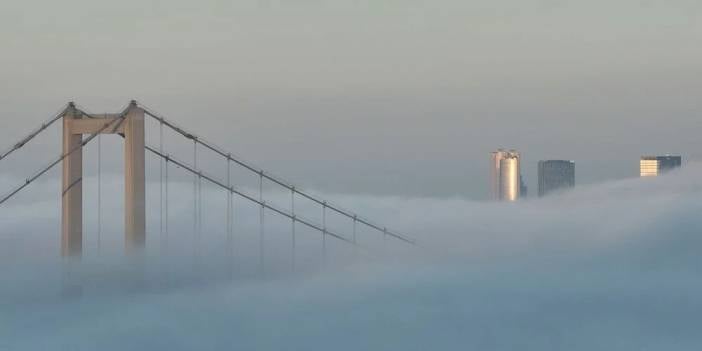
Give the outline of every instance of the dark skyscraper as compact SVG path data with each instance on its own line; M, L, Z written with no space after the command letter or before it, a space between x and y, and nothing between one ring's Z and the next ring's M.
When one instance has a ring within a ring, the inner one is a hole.
M538 196L541 197L546 195L549 193L557 190L571 188L575 186L575 165L573 161L559 160L538 161Z
M640 176L643 177L655 176L677 168L681 167L681 156L676 156L666 155L664 156L645 156L641 157L640 162Z
M665 156L658 156L657 158L659 162L659 169L661 172L665 172L676 168L681 167L681 156L673 156L667 155Z

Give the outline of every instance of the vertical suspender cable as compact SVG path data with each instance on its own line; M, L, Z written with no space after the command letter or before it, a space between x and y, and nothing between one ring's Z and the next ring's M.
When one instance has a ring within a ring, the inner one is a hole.
M226 153L217 147L202 139L199 139L181 128L166 120L150 111L145 109L145 113L151 117L156 119L163 120L164 125L170 128L176 132L187 138L192 139L197 143L201 144L206 148L223 157L227 157ZM256 174L264 171L259 169L258 169L248 163L235 158L231 158L232 161ZM394 238L405 242L414 245L414 241L399 234L389 231L384 234L389 238ZM356 218L357 223L367 226L380 232L384 231L379 227L361 218ZM266 175L265 178L273 182L289 189L290 189L290 186L282 180L272 177ZM300 195L310 200L319 204L322 200L300 191L295 191ZM343 216L350 218L354 216L347 212L332 206L327 205L329 208ZM298 218L297 222L301 222Z
M198 227L197 229L198 241L198 254L200 254L201 245L202 227L202 216L203 210L202 212L203 207L202 200L202 178L200 173L198 173L198 182L197 186L198 192L198 213L197 217L198 219L197 223Z
M357 231L357 215L354 214L353 219L353 236L354 250L357 254L358 250Z
M169 161L166 157L164 168L164 244L165 250L168 250L168 228L169 212L168 208L169 194L169 177L168 173L169 169Z
M227 171L227 185L230 191L227 192L227 210L226 214L227 222L227 249L228 267L229 277L232 278L233 248L233 227L232 212L233 208L232 204L233 198L231 176L231 157L228 155L226 163Z
M265 203L263 200L263 171L259 171L259 200L261 204L260 209L260 223L259 230L260 228L259 239L259 262L261 274L264 274L265 270L265 241L264 234L265 236L264 225L264 213Z
M292 239L291 255L292 265L292 271L295 272L296 268L296 229L295 198L295 189L294 185L291 189L291 213L292 217L291 221Z
M327 231L326 222L326 201L323 201L322 206L322 247L323 259L325 263L326 261L327 256L326 241L326 235Z
M198 242L197 228L198 228L197 222L198 218L197 217L198 206L197 199L198 201L197 190L197 184L198 176L196 172L193 175L193 252L194 256L197 256L198 251L197 247L199 243ZM194 169L197 173L197 141L193 139L193 161Z
M357 239L357 215L354 215L353 218L353 240L354 244L358 244Z
M226 224L227 236L228 244L231 244L231 236L230 238L231 230L231 191L227 192L226 220ZM226 163L227 186L230 190L232 185L231 182L231 173L230 160L231 159L227 158Z
M164 185L163 181L164 169L164 161L161 157L159 160L159 195L160 203L159 207L160 213L160 220L159 224L160 234L160 245L162 250L163 248L164 224ZM163 122L161 119L159 127L159 152L163 153L164 144L163 139Z
M98 134L97 139L98 145L97 176L97 203L98 201L97 210L97 252L99 257L101 250L101 230L102 226L101 219L101 182L101 152L101 134Z

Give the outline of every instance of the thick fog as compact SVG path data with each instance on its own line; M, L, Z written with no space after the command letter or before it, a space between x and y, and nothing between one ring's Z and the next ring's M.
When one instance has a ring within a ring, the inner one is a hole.
M58 224L57 195L28 195L3 206L0 215L0 326L0 349L15 350L181 350L204 349L279 350L392 350L461 349L496 350L692 350L702 346L698 328L702 319L702 286L700 275L702 165L691 164L681 170L658 178L625 180L575 188L572 192L514 203L484 203L457 199L325 195L333 200L418 239L417 248L381 239L369 230L359 230L360 250L330 240L326 260L322 258L319 234L298 226L297 270L293 275L290 263L290 222L266 212L266 268L261 272L258 259L258 209L237 200L233 257L228 256L223 208L227 197L209 186L203 187L204 208L211 212L197 242L192 231L192 183L186 180L171 183L168 244L164 244L158 221L158 186L149 187L149 238L144 256L122 257L120 201L102 206L101 252L97 252L94 205L87 206L84 255L81 262L61 261L58 256ZM49 178L27 190L36 194L57 194L55 180ZM329 227L349 236L351 227L340 218L330 218ZM285 206L289 196L271 190L265 194L270 201ZM300 212L318 222L318 208L300 202ZM119 194L120 180L107 178L102 180ZM96 185L93 178L86 180L86 190ZM3 188L17 179L2 178Z

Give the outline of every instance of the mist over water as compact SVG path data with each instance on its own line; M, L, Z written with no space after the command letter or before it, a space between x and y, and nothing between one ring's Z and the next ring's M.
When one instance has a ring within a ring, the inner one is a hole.
M543 199L530 199L517 203L483 203L458 199L383 197L344 195L324 196L416 238L420 245L413 248L398 242L383 243L382 237L366 229L359 230L360 250L328 238L327 260L322 259L320 234L297 225L297 271L291 273L291 222L266 212L264 275L259 268L258 207L237 200L234 255L228 256L224 212L226 196L212 188L204 187L203 229L199 239L192 231L191 183L173 183L167 246L158 226L158 187L148 187L149 217L147 250L139 260L122 256L121 200L104 203L100 253L97 249L93 207L86 203L84 257L80 262L65 262L58 257L58 188L50 180L36 185L31 193L51 194L45 198L28 196L1 207L0 219L0 350L162 350L225 349L256 350L518 350L693 350L702 346L698 330L702 320L701 241L702 225L702 165L691 164L662 178L625 180L584 187ZM300 202L298 213L318 223L320 218L319 208ZM351 224L330 215L329 228L350 236ZM284 207L290 195L268 192L266 200ZM118 190L118 179L107 181ZM3 187L15 182L2 178ZM88 178L85 189L94 185Z

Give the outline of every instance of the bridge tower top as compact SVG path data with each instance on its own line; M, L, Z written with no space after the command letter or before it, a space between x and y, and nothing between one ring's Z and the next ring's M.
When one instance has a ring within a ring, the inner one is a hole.
M79 256L82 251L82 182L83 178L82 157L83 134L124 134L125 190L125 246L128 251L138 250L145 245L145 149L144 110L138 106L136 101L132 100L126 110L120 113L93 115L86 114L78 110L73 102L69 102L67 109L63 116L63 154L68 155L63 161L62 188L62 256Z

